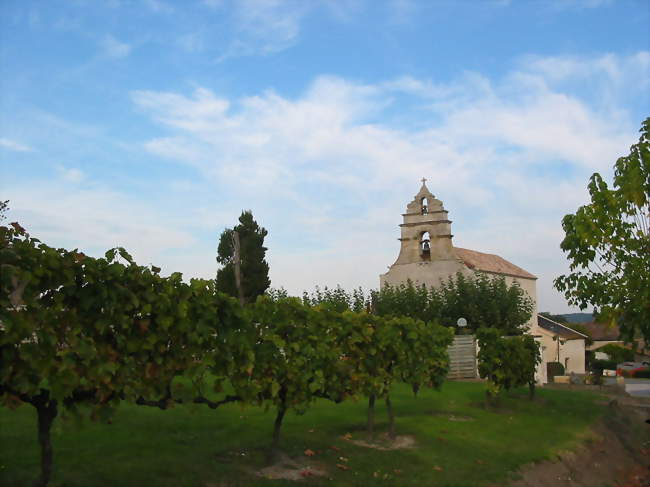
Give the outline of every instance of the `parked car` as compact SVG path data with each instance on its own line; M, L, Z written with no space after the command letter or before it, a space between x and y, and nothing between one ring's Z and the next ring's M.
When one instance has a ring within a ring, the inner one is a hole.
M642 362L625 362L617 365L616 374L619 376L633 377L640 372L646 372L650 371L650 362L646 361Z

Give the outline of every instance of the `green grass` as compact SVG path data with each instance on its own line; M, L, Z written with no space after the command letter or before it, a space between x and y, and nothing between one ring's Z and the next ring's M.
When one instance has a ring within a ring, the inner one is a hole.
M392 396L397 417L397 434L415 436L417 448L406 450L382 451L357 446L340 437L350 432L353 438L364 438L366 400L348 401L338 405L321 400L303 415L288 414L283 427L282 448L289 456L304 460L303 451L308 448L318 453L311 459L326 467L329 473L326 478L310 478L309 485L410 485L463 486L499 484L522 464L551 457L560 450L569 449L588 439L588 428L604 410L595 404L599 396L586 392L539 389L537 401L530 402L522 390L504 398L499 409L489 410L483 406L483 383L447 382L440 392L424 390L415 399L405 385L395 386ZM265 464L264 448L269 444L275 411L229 405L213 411L201 405L181 406L167 411L123 404L110 424L86 422L79 426L72 421L55 421L53 435L55 458L52 486L118 486L297 485L291 481L269 480L255 476L254 472ZM25 405L16 410L0 409L0 485L28 486L37 476L39 462L36 438L36 416L33 407ZM378 431L386 429L385 410L382 402L377 409ZM349 471L336 468L340 456L348 458ZM451 421L451 415L457 417L466 421ZM339 452L329 449L331 445L341 448Z

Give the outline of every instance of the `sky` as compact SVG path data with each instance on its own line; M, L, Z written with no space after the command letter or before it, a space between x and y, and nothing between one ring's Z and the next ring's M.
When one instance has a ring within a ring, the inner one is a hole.
M164 274L179 271L186 277L212 278L217 273L216 248L220 233L248 209L269 234L266 240L272 285L296 294L322 286L378 288L378 276L397 259L400 216L426 176L428 187L450 213L454 245L499 255L536 275L539 309L559 313L573 311L551 284L569 266L560 248L562 217L588 202L587 182L595 171L610 181L614 162L638 140L641 121L650 115L650 3L646 0L295 0L0 0L0 200L10 199L8 217L51 246L73 248L98 257L111 247L125 246L140 264L162 266Z

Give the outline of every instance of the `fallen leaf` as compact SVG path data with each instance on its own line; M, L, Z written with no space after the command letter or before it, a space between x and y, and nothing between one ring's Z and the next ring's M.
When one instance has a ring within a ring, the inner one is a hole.
M346 434L342 436L342 439L346 440L350 440L352 439L352 435L350 433L346 433Z
M311 470L307 469L300 471L300 475L303 477L307 477L314 476L314 474Z
M443 470L443 468L439 466L437 466L437 465L433 467L433 469L439 472L442 472Z
M437 437L437 440L444 442L448 442L446 441L448 440L442 437Z
M350 467L346 465L342 464L336 464L336 467L342 470L350 470Z
M341 460L343 462L347 463L349 459L345 457L341 456L340 455L339 460Z
M481 460L482 459L479 459L475 460L475 463L478 464L485 464L485 461Z
M306 449L304 452L305 455L310 457L315 455L315 453L314 451L310 449Z
M316 430L312 429L309 429L308 432L310 433L312 433Z
M338 452L339 451L341 451L341 449L337 447L332 445L333 446L328 447L331 449Z
M400 469L395 469L392 471L396 474L401 474L402 472L402 470Z
M373 477L378 478L380 475L381 474L377 471L376 471L374 472L373 473Z

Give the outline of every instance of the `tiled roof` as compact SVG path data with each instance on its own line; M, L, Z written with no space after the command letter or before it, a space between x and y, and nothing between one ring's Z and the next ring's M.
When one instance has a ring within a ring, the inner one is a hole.
M454 247L457 256L464 262L467 267L474 270L530 279L538 279L532 274L497 255L484 253L472 250Z
M619 340L620 333L619 328L615 325L610 326L602 323L592 322L584 323L581 324L586 330L589 334L592 340L597 341L615 341Z
M556 322L542 315L537 314L537 320L538 326L555 334L559 335L563 338L569 340L579 339L583 339L587 338L585 335L571 328L566 325Z

